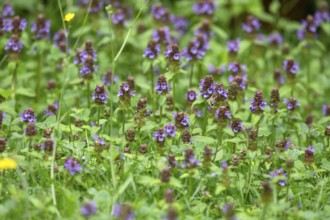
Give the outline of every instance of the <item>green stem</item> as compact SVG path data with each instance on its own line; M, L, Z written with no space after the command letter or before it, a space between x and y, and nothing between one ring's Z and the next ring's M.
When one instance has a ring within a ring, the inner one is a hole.
M222 129L218 129L217 136L218 136L217 141L216 150L214 154L213 160L212 161L214 162L216 158L219 148L219 147L222 143Z
M207 127L207 122L208 124L207 118L207 114L208 112L206 106L206 102L204 106L205 106L205 114L203 119L203 123L202 134L205 135Z
M100 111L101 107L99 104L98 109L98 115L97 122L98 126L100 126L100 122L99 124L100 118Z
M40 89L42 74L42 53L40 51L40 46L38 49L38 60L37 65L35 78L36 84L35 90L36 98L36 102L40 101L39 100L40 94Z
M15 68L14 68L12 76L12 97L15 103L15 112L17 109L16 95L16 91L17 75L18 63L16 62Z
M189 88L193 87L192 86L193 73L194 67L194 62L192 62L191 67L190 75L189 82Z
M124 136L125 132L125 125L126 117L126 113L124 109L123 111L123 118L122 129L122 133Z
M87 92L86 90L87 94L86 95L88 104L88 108L92 107L91 106L90 95L91 94L90 89L90 81L87 81Z
M265 204L263 208L262 214L260 220L262 220L266 219L267 210L268 206L268 204Z

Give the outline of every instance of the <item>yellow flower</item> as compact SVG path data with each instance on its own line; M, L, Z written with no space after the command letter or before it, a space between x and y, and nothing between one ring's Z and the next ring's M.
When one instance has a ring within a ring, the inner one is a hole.
M73 13L69 13L65 15L64 20L68 22L70 22L75 16L75 14Z
M15 160L8 158L2 158L4 159L0 159L0 170L13 169L15 169L17 166L17 164Z

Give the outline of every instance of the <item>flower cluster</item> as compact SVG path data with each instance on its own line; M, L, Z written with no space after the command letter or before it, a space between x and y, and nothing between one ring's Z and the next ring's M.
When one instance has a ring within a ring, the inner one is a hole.
M145 117L149 117L152 113L153 112L149 109L146 109L147 105L147 100L146 98L142 98L138 101L135 113L134 120L137 126L140 127L145 124Z
M193 5L193 9L196 14L199 15L213 16L216 9L217 9L217 5L215 1L213 0L199 0L198 2Z
M115 12L113 12L111 16L112 22L115 26L119 27L123 27L125 26L127 21L131 16L132 12L131 11L128 7L121 6L116 8Z
M257 32L260 28L261 25L259 20L254 17L255 16L249 15L248 17L247 15L246 22L242 24L242 28L244 32L251 34L253 34Z
M233 119L231 123L231 128L234 133L237 133L243 131L244 128L243 127L242 122L238 119Z
M217 84L212 96L211 100L211 104L222 103L227 100L228 96L228 94L226 90L222 84L220 83L218 84Z
M184 49L183 54L187 61L200 60L204 57L209 47L208 39L202 34L198 34L194 40L190 41L189 42L187 48Z
M184 159L182 166L183 168L188 169L192 169L198 166L199 166L200 161L195 159L194 150L190 147L185 150Z
M1 129L3 121L5 117L6 113L0 110L0 129Z
M261 91L257 91L255 94L254 98L252 100L251 98L250 105L250 111L253 113L258 114L263 112L266 105L266 101L265 100L262 96L262 92Z
M166 133L164 128L161 128L153 134L153 137L156 141L159 147L160 145L161 147L164 146L165 143Z
M115 84L118 80L118 76L117 75L113 75L113 73L111 69L110 69L108 70L104 73L104 75L101 80L103 80L101 81L105 84L103 85L110 86L112 83L112 79Z
M44 114L48 116L55 115L57 111L59 108L58 104L56 103L48 105L47 109L45 110Z
M61 30L55 33L53 41L57 48L58 47L61 51L61 52L65 52L64 53L68 50L68 43L66 38L66 34L64 30Z
M135 215L132 207L126 204L122 205L121 205L117 203L114 207L112 211L112 215L118 219L123 220L133 220L135 219Z
M180 64L181 54L179 50L179 48L177 44L171 44L164 53L164 54L167 59L169 63L170 68L174 69L172 70L177 70Z
M288 138L284 139L286 140L281 141L277 141L275 146L276 146L277 149L281 152L286 151L290 148L291 144L291 140Z
M313 146L308 146L305 150L304 159L305 157L305 162L308 164L310 164L314 162L314 156L315 150Z
M247 74L242 75L244 76L238 76L240 75L234 76L230 75L229 77L229 81L231 84L236 83L236 84L238 87L238 89L242 91L246 89L247 75Z
M201 94L203 98L207 99L210 98L215 90L216 86L215 82L213 81L213 77L209 75L200 81L200 86L199 84Z
M7 52L9 56L10 60L16 60L18 56L21 52L23 48L23 43L20 41L18 36L17 35L13 35L8 42L5 47L5 49Z
M284 168L281 168L270 172L270 176L272 180L273 178L278 177L276 178L281 177L277 182L278 185L283 187L284 186L286 185L286 174L283 169Z
M157 3L159 4L154 4L151 9L151 13L155 21L167 23L170 22L170 15L169 10L162 5L163 4Z
M118 95L120 100L122 104L129 104L130 100L132 96L135 96L135 92L134 87L131 86L128 81L124 81L121 85L118 91Z
M239 50L240 46L240 39L236 39L234 40L229 40L227 43L227 50L230 56L236 56Z
M104 150L109 148L109 145L105 143L104 139L99 137L97 134L94 134L93 138L94 140L94 148L95 152L99 153L103 151Z
M91 80L93 76L92 74L96 71L98 70L98 66L95 66L94 64L96 60L96 52L93 48L93 44L91 40L90 42L89 40L85 42L85 48L83 49L78 49L78 50L75 57L74 58L74 62L76 65L80 65L79 70L81 77L87 80Z
M277 111L278 106L280 101L280 97L279 90L277 88L273 88L275 89L272 89L270 97L270 103L269 101L270 106L274 111L275 114Z
M172 113L173 117L175 120L175 126L179 129L183 129L189 126L189 119L187 114L184 114L184 112L178 112L176 113Z
M93 215L97 212L97 206L95 202L94 201L90 201L92 202L85 203L80 210L81 215L82 215L86 217Z
M171 41L171 37L169 28L165 26L166 27L161 27L153 31L152 36L154 42L158 44L165 45L169 45Z
M160 75L158 78L158 79L155 85L156 92L161 95L166 94L168 93L171 88L171 87L167 82L166 77L164 75Z
M169 122L168 124L164 126L165 134L166 132L166 137L174 137L176 132L176 126L172 124L174 123Z
M212 65L209 65L208 68L208 72L213 75L221 75L226 71L226 67L225 65L219 66L221 67L216 67Z
M316 34L318 28L318 24L315 20L313 16L309 15L308 15L306 19L302 21L302 26L297 32L298 37L301 41L302 40L306 38L308 39L312 39L316 38L317 35Z
M36 23L31 23L31 30L37 40L44 39L49 39L50 35L50 29L51 21L46 19L44 16L45 15L39 15L37 18L37 19Z
M108 92L106 91L105 90L103 85L97 85L93 94L92 98L96 104L106 104L107 102L108 96Z
M68 171L69 171L71 175L75 175L76 173L80 173L82 170L82 166L80 165L78 160L70 157L68 157L65 162L64 164L64 168Z
M245 72L247 68L245 64L241 64L237 62L232 62L228 64L227 70L233 74L241 74L245 73Z
M23 113L24 114L20 114L21 117L21 121L27 123L32 122L32 123L36 122L36 116L33 109L31 108L26 109Z
M291 97L288 99L284 98L284 103L285 103L288 110L291 111L295 110L299 105L300 107L300 104L295 98Z
M91 3L90 2L90 0L78 0L78 5L83 8L85 9L89 8L89 11L88 12L92 14L96 14L100 11L102 10L103 6L103 2L99 0L91 0ZM90 8L89 7L90 4Z
M147 47L144 52L143 57L145 57L151 60L156 58L160 53L161 51L160 44L156 43L154 40L150 40L147 46Z
M171 16L171 21L179 35L184 35L186 33L188 26L188 20L185 19L185 18L178 16L173 16L175 15Z
M218 124L220 127L224 127L227 123L227 120L231 118L231 114L230 107L227 105L221 105L215 112L215 117L217 120Z
M281 35L282 34L280 34L276 32L277 33L273 33L269 35L268 40L269 44L273 46L273 47L277 47L283 44L283 39Z

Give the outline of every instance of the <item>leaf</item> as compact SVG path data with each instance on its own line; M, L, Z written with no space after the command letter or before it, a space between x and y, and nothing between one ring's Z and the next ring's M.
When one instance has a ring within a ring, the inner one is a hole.
M261 127L258 132L258 136L261 137L267 137L273 133L268 129L270 128L267 127Z
M233 116L236 112L238 108L238 103L235 101L230 101L229 103L230 109L232 113Z
M35 96L35 91L33 89L27 88L19 88L16 90L16 94L19 95L30 97L35 97L36 95Z
M207 144L212 144L216 143L216 140L213 138L205 136L201 136L199 134L198 136L194 136L193 138L194 142L199 142Z
M12 91L10 90L0 89L0 96L4 97L5 99L9 99L8 98L12 93Z

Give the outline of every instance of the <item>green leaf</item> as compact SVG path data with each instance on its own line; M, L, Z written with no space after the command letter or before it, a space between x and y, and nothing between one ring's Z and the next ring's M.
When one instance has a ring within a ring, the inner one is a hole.
M197 135L198 136L194 136L193 138L194 142L199 142L207 144L212 144L216 143L216 140L215 139L210 137Z
M12 93L12 91L10 90L0 89L0 96L4 97L5 99L9 99L8 98Z
M35 91L33 89L27 88L19 88L16 90L16 94L19 95L20 95L28 97L35 97L36 95L35 96Z

